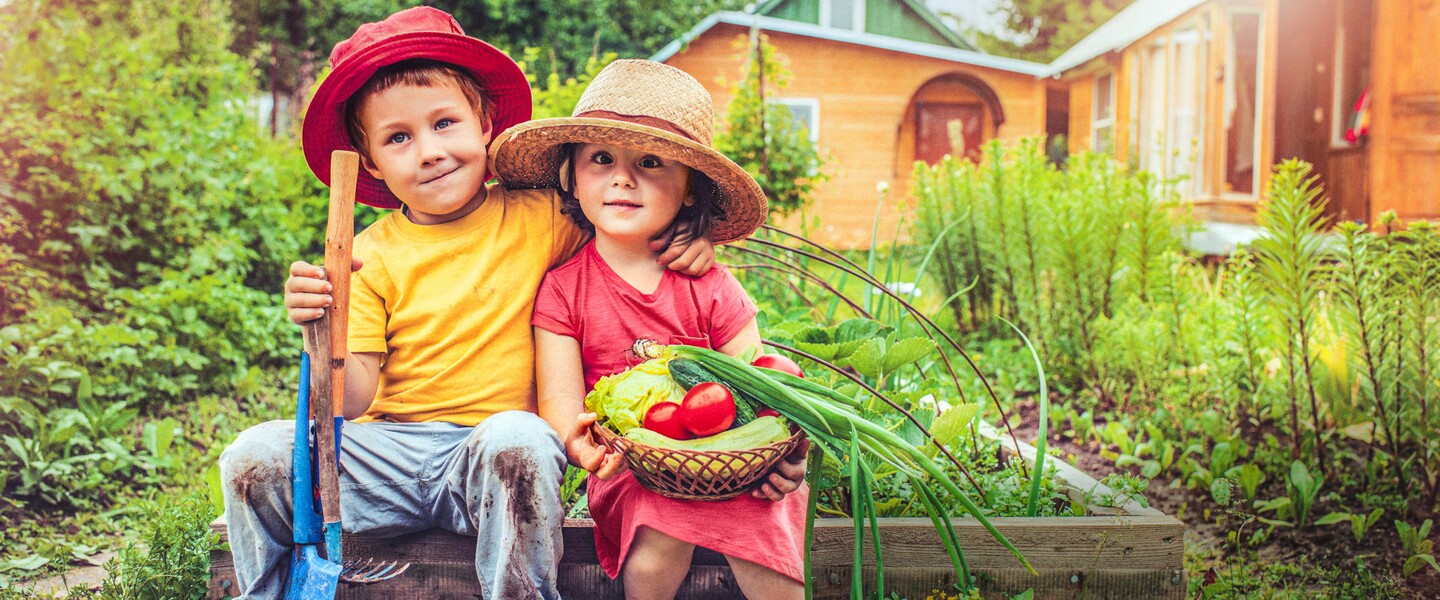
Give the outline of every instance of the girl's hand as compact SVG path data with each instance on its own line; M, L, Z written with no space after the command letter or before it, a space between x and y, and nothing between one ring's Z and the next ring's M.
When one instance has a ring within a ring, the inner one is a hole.
M302 325L323 316L325 308L332 304L333 298L329 295L333 287L326 279L322 267L309 264L303 261L296 261L290 265L290 275L284 286L284 303L290 320L294 323ZM358 258L352 258L352 272L360 270L363 262Z
M795 491L803 484L806 472L808 450L810 443L807 438L802 440L791 453L777 462L768 475L766 482L751 493L753 497L777 502L784 499L786 495Z
M580 413L567 438L566 450L573 464L594 474L601 479L606 479L624 471L628 466L622 454L614 452L607 447L595 443L589 433L589 429L596 419L596 413Z

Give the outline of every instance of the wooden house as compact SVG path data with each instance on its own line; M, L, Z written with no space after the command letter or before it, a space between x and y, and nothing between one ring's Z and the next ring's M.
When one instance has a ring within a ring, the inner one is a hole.
M1440 55L1431 49L1440 39L1440 2L1419 0L1138 0L1052 62L1048 72L1069 93L1069 147L1102 149L1147 170L1169 176L1183 176L1182 193L1194 203L1198 216L1211 221L1250 222L1267 183L1271 165L1288 157L1312 162L1330 198L1329 211L1334 218L1371 222L1390 209L1404 219L1440 219Z
M1070 150L1099 149L1135 166L1173 178L1199 218L1214 223L1251 224L1274 163L1292 157L1312 163L1329 196L1331 217L1370 222L1389 209L1406 219L1440 219L1440 51L1440 2L1425 0L1138 0L1048 65L987 55L955 36L916 0L769 0L751 14L727 12L714 14L653 57L690 72L710 89L719 109L730 99L730 89L720 79L737 80L750 28L765 32L792 72L791 84L770 99L790 106L831 160L811 214L821 216L820 240L842 247L867 246L876 209L878 181L893 185L879 228L892 232L914 160L933 160L951 149L945 123L961 120L967 150L988 139L1066 134ZM1363 119L1369 132L1347 138ZM1369 103L1355 110L1363 94Z
M1041 64L994 56L979 51L944 26L918 0L772 0L761 4L753 14L726 11L712 15L653 57L689 72L710 90L718 113L727 105L739 76L750 28L762 30L791 72L789 85L766 98L789 106L830 160L824 171L831 177L819 186L809 215L821 215L817 238L836 247L864 247L870 243L877 205L877 183L886 181L891 187L879 226L886 240L893 234L899 212L892 207L905 196L914 160L934 160L951 151L947 122L961 120L966 149L976 148L987 139L1042 135L1046 130L1046 85Z

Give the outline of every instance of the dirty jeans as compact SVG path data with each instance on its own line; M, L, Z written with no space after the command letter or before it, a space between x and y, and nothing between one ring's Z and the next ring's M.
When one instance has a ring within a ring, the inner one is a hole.
M345 423L343 430L340 484L343 531L390 537L435 527L477 537L476 571L486 599L557 598L556 573L562 550L560 488L566 462L558 436L533 412L509 411L493 415L474 428L445 423ZM219 461L228 529L241 598L280 598L287 581L293 540L292 529L291 456L294 432L294 421L272 421L246 429L224 452Z

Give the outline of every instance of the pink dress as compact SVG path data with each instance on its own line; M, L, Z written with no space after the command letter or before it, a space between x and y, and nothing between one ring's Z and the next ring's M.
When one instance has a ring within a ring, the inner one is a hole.
M734 338L757 313L757 308L731 274L720 265L698 278L667 270L655 292L645 295L625 281L606 264L591 241L576 257L547 274L538 292L532 324L553 333L576 338L580 343L587 391L603 376L622 371L636 362L627 352L635 339L648 338L664 344L685 344L717 349ZM637 530L643 526L690 543L764 566L799 581L803 581L804 518L809 500L806 486L775 503L745 495L726 501L693 501L669 499L644 489L628 472L605 481L591 476L587 481L590 512L595 521L595 545L601 567L612 579L618 576Z

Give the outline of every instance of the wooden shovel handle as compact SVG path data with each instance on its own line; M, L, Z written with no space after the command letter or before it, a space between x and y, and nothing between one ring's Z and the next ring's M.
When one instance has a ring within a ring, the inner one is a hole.
M327 277L332 286L332 304L322 317L306 324L305 349L311 358L311 394L316 434L316 484L320 491L322 518L329 524L340 520L336 444L335 418L343 415L344 399L345 365L347 356L348 314L355 189L358 172L358 154L348 151L335 151L332 155L329 208L324 266Z

